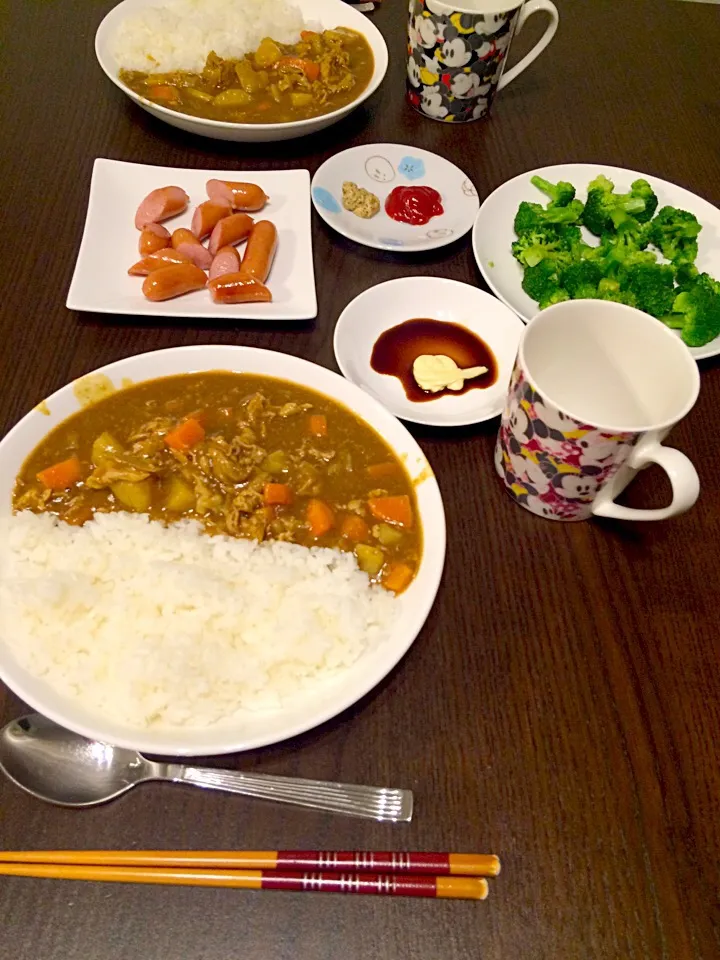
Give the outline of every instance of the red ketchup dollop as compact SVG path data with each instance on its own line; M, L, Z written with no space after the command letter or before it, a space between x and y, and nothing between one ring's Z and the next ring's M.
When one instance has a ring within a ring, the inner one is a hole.
M390 218L413 225L422 225L428 223L431 218L444 213L440 194L431 186L399 186L394 188L387 197L385 203L385 211Z

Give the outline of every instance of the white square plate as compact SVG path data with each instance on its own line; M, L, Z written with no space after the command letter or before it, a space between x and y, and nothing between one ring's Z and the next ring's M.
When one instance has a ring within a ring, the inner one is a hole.
M315 318L317 311L312 252L310 208L310 175L306 169L279 171L224 171L153 166L99 158L94 163L86 221L77 261L65 306L71 309L104 313L166 317L205 318L215 320L300 320ZM207 198L205 183L210 178L241 180L258 184L270 198L260 217L272 220L278 231L278 249L267 284L273 295L273 302L226 305L215 304L205 289L162 302L152 302L144 298L141 289L143 278L127 275L127 269L139 259L137 243L139 235L134 225L135 212L143 198L153 189L168 185L179 185L190 195L190 203L185 213L166 222L169 232L179 227L189 227L195 206Z

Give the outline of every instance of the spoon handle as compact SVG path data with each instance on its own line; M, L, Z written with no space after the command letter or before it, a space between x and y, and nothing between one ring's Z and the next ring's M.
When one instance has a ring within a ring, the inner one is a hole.
M381 788L261 774L250 774L174 764L168 764L159 778L276 802L379 821L411 821L413 809L413 796L411 791L401 789Z

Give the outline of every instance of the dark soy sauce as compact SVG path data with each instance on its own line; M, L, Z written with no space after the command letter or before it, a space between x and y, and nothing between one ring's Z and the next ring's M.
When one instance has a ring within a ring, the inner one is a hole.
M374 344L370 362L372 369L381 374L395 376L401 381L408 399L414 402L426 402L448 395L460 395L472 390L483 390L495 383L498 373L496 360L491 350L483 340L466 328L455 323L430 319L411 319L384 331ZM461 368L484 365L489 371L482 375L465 381L460 391L445 389L436 393L422 390L415 380L412 369L414 361L421 355L447 355Z

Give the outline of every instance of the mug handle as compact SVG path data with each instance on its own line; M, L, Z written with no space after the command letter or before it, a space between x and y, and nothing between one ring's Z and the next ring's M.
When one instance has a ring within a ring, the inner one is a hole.
M593 505L592 511L595 516L626 520L662 520L680 514L693 506L699 495L700 485L696 469L686 455L673 448L662 446L659 442L654 441L637 449L630 458L626 466L633 470L639 470L653 463L664 469L670 480L673 494L672 502L666 507L655 509L637 509L616 504L611 498L598 498Z
M559 21L558 11L554 3L549 0L527 0L521 9L514 33L519 33L527 19L536 12L544 11L550 14L550 20L543 35L534 47L528 52L524 58L511 69L502 75L498 84L498 91L502 89L514 79L528 66L532 63L547 46L555 35Z

